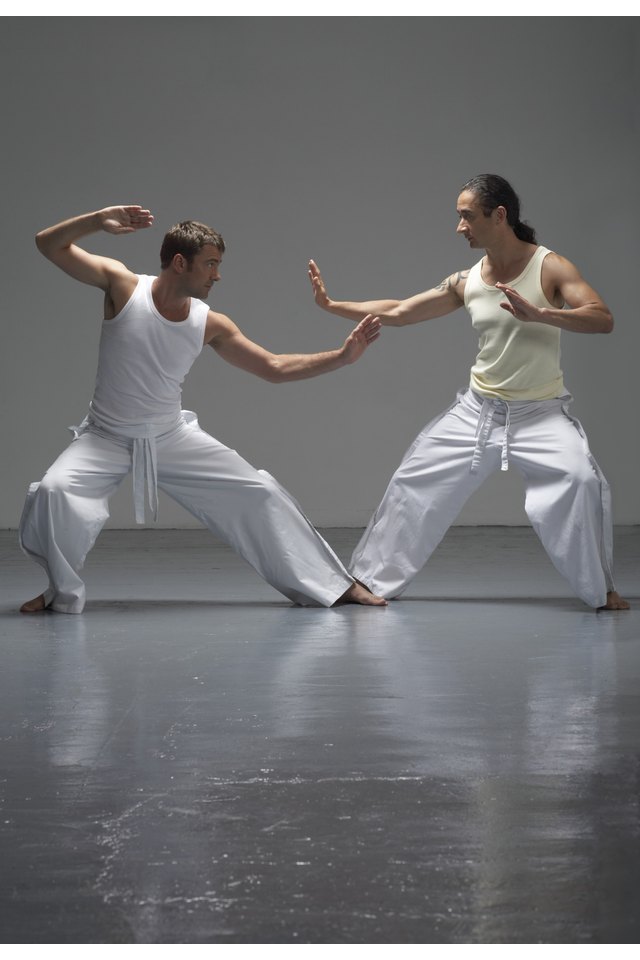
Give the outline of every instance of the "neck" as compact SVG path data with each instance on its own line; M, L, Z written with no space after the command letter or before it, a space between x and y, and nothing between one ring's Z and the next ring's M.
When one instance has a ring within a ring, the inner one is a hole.
M524 258L530 255L535 245L519 240L511 230L510 232L489 247L485 247L486 258L487 262L495 269L500 272L508 270L509 266L520 261Z
M162 316L169 320L176 321L182 321L188 316L192 299L184 293L167 273L163 272L152 283L152 295L155 306Z

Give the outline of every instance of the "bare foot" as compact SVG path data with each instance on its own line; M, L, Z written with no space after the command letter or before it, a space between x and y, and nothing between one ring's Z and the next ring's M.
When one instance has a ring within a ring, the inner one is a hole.
M362 584L356 582L338 599L334 605L352 603L365 605L382 606L388 605L386 600L374 594Z
M35 598L24 603L20 608L20 613L38 613L43 612L46 608L45 599L45 595L41 594Z
M603 606L596 609L600 610L630 610L630 604L615 591L609 591L607 594L607 603Z

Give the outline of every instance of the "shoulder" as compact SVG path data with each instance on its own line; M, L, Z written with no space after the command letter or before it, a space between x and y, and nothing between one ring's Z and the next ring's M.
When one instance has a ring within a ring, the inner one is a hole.
M206 318L204 342L214 346L219 343L238 332L238 328L228 316L209 309Z
M542 263L540 278L543 291L548 301L557 308L561 308L565 303L573 299L573 292L586 290L587 286L578 268L569 259L549 250Z
M539 248L544 254L542 269L547 278L559 282L580 276L578 268L568 259L556 253L545 248Z
M108 281L105 291L105 318L110 319L120 314L125 307L130 301L137 289L141 278L130 270L121 262L105 258L105 271Z
M126 289L132 292L138 284L139 276L131 270L122 262L108 258L103 258L104 272L108 279L109 286L111 290L115 289L120 290Z
M454 295L463 302L466 283L472 270L479 268L479 264L476 264L475 267L462 269L454 272L444 279L435 289L441 292Z
M99 261L100 266L110 285L117 284L127 284L135 286L138 281L138 275L131 270L127 265L120 261L106 257L94 258Z

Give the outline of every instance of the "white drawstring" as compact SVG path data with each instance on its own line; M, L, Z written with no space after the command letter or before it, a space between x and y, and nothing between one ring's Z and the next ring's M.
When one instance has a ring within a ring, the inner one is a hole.
M510 405L504 401L485 399L482 404L476 430L476 442L469 472L476 473L486 447L492 427L495 415L499 406L504 406L506 411L505 418L504 432L501 447L501 471L507 471L509 466L508 457L508 435L510 424Z
M157 476L157 459L155 438L153 436L134 438L132 464L134 504L136 524L145 524L145 476L146 480L148 501L155 522L158 516Z
M508 459L508 442L510 422L510 416L511 412L509 404L505 402L506 410L505 423L502 443L501 460L501 471L507 471L509 466Z

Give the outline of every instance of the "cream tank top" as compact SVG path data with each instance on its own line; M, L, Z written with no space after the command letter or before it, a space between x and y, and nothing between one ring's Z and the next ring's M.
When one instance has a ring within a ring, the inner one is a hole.
M117 316L103 321L101 334L95 391L90 407L90 419L100 427L112 432L130 436L136 434L136 426L159 427L172 425L181 415L182 384L193 363L203 348L208 305L202 301L192 298L188 316L184 321L173 322L166 319L156 310L151 291L155 277L140 275L134 293Z
M465 287L464 303L472 319L472 324L479 334L478 353L470 375L470 387L482 396L512 401L546 400L562 396L565 392L560 364L560 328L540 323L520 321L498 305L505 300L503 292L484 282L481 275L482 265L482 260L471 268ZM522 273L508 284L530 302L539 307L554 308L544 295L541 280L542 263L550 250L539 245Z

